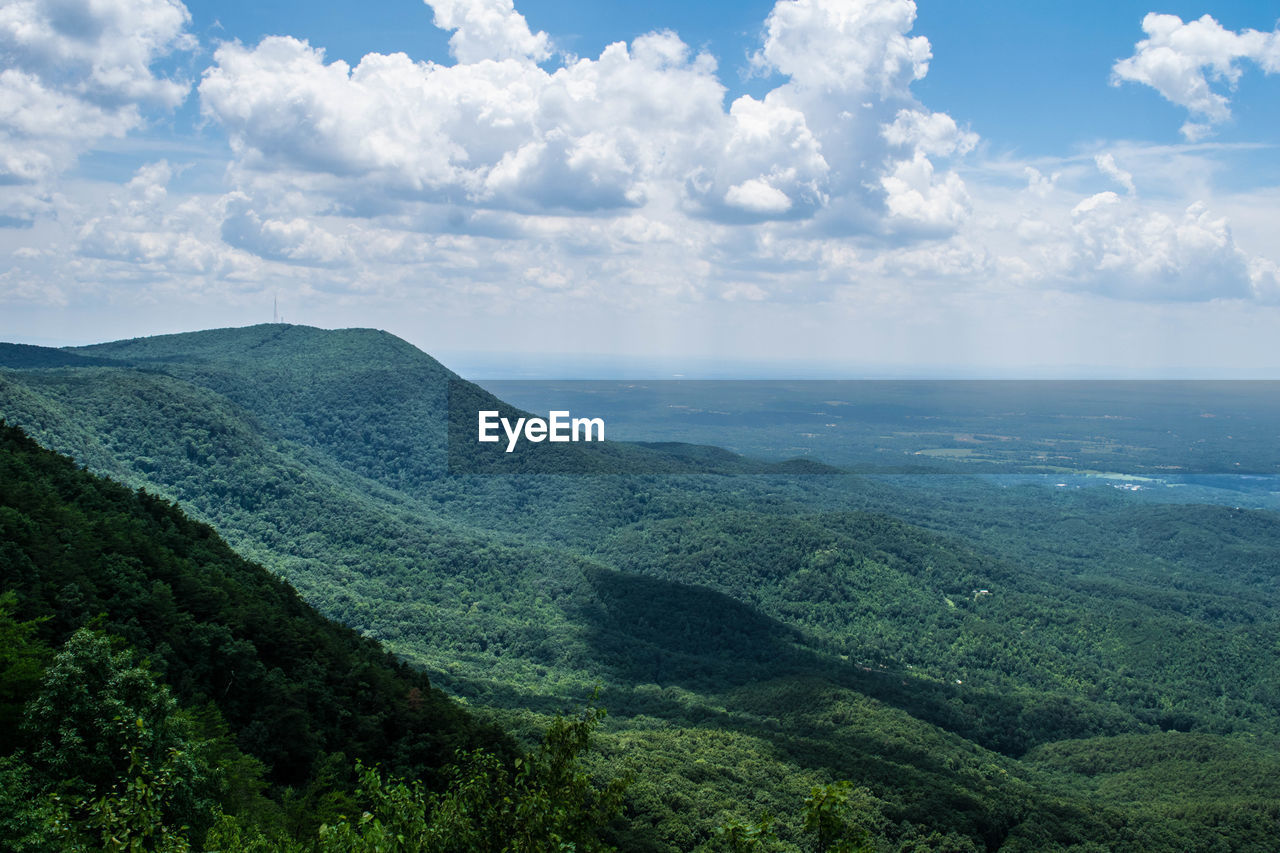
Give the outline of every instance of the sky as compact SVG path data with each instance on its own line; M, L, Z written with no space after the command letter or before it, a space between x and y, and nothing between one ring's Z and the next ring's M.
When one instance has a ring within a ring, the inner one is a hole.
M1280 41L1276 6L1257 2L958 3L950 0L810 0L616 3L558 0L376 0L372 3L139 0L0 0L0 340L57 346L273 320L276 309L287 323L385 328L450 363L527 376L531 364L566 375L707 370L717 375L1158 376L1280 378Z

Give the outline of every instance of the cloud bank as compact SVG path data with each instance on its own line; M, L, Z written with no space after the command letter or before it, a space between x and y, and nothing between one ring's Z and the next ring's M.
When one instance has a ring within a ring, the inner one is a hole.
M728 103L715 58L693 50L673 32L658 32L610 45L596 58L569 58L551 71L539 64L550 57L547 35L531 33L523 17L502 0L450 0L432 3L436 24L452 31L453 66L412 60L404 54L367 54L356 67L327 61L323 50L291 37L272 37L251 48L233 42L220 47L198 88L204 112L228 131L249 192L268 181L323 196L340 210L388 212L368 199L373 192L388 203L433 202L536 214L621 212L650 205L672 207L687 216L731 223L822 218L862 231L922 227L939 234L956 225L967 204L962 180L934 163L972 150L977 138L945 114L928 111L911 96L909 84L927 73L929 42L909 35L916 7L905 0L783 0L772 10L754 65L758 72L785 78L760 100L746 94Z
M1087 150L1033 160L995 152L964 119L926 105L913 88L930 73L933 51L910 0L777 0L743 69L721 69L718 59L665 29L613 43L589 58L564 53L507 0L429 0L422 12L449 35L450 62L415 59L403 53L369 53L352 65L290 34L198 46L187 10L176 0L16 0L0 8L0 224L39 231L0 276L0 300L25 301L66 301L68 292L225 294L283 288L338 302L358 297L461 313L489 304L596 304L608 311L662 313L705 304L858 305L938 315L970 298L1073 299L1130 303L1276 302L1280 287L1269 245L1244 245L1230 219L1249 204L1214 198L1207 182L1170 182L1170 173L1211 174L1221 153L1207 147L1174 151L1097 142ZM1230 118L1230 91L1250 62L1267 74L1280 67L1276 33L1225 30L1208 15L1194 22L1152 13L1132 57L1115 62L1112 81L1145 84L1190 114L1184 136L1196 139ZM226 137L215 189L175 190L187 166L177 157L141 163L130 180L75 194L62 190L76 159L103 141L145 131L149 121L180 106L194 90L206 132ZM205 61L195 81L165 70L175 55ZM731 95L727 74L752 74L751 94Z

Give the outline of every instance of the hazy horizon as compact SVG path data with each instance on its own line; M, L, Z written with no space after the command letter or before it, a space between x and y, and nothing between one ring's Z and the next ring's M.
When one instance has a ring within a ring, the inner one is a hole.
M669 379L754 380L797 379L984 380L1280 380L1280 370L1265 368L1235 369L1165 366L1143 369L1101 365L998 365L994 366L952 365L866 364L810 361L796 358L782 358L771 361L727 358L637 355L622 353L529 352L434 349L414 344L454 372L472 381L538 379L665 380ZM0 343L14 343L55 348L75 348L152 335L136 335L123 338L83 340L4 340ZM215 330L210 328L156 334L187 334Z

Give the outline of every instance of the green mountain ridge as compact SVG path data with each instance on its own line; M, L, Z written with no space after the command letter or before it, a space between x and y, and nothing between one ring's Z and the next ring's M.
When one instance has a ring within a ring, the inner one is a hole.
M1069 737L1103 751L1115 736L1156 737L1161 729L1191 728L1207 739L1277 731L1274 577L1266 567L1275 519L1245 512L1227 526L1213 508L1132 508L1100 525L1094 515L1111 505L1091 496L1071 497L1086 529L1057 528L1061 508L1038 496L985 494L983 485L951 483L927 501L910 490L851 476L789 477L781 468L753 468L689 444L674 455L733 463L716 471L665 467L607 477L546 474L459 475L448 471L450 385L514 412L402 340L378 331L261 326L109 343L60 352L122 365L0 368L0 415L93 469L170 498L218 529L240 551L289 579L310 603L426 669L433 681L520 731L603 681L602 701L614 712L602 743L601 768L635 772L626 849L688 850L726 819L754 819L759 809L796 814L795 793L838 777L872 785L892 825L883 837L906 839L921 826L960 833L989 849L1049 849L1093 842L1117 849L1158 849L1134 840L1147 831L1162 844L1182 843L1199 823L1184 812L1140 809L1105 786L1079 797L1054 782L1073 773L1043 751ZM1217 553L1234 553L1227 572L1210 581L1196 566ZM1145 829L1126 835L1107 828L1123 813ZM1134 536L1127 530L1180 526L1172 537ZM797 845L801 828L787 817L780 843ZM629 446L627 453L671 455L671 447ZM599 448L574 447L585 459L600 460ZM1249 785L1235 801L1257 802Z

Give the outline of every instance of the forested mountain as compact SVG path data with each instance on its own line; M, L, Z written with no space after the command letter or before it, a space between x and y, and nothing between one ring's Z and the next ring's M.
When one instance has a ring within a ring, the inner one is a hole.
M493 400L408 344L384 333L272 325L125 341L74 350L0 352L0 414L45 444L104 474L170 499L218 530L238 551L289 580L318 609L427 670L432 680L522 736L546 727L546 714L583 701L597 684L610 715L591 766L599 779L630 777L623 822L609 831L624 850L684 850L754 838L768 849L806 849L804 794L828 789L880 849L1268 849L1279 828L1270 781L1279 721L1275 552L1280 526L1270 513L1124 502L1123 496L1004 488L956 477L931 486L845 476L794 476L701 448L573 447L581 472L634 471L639 458L646 473L460 475L449 470L449 394ZM384 754L371 757L398 774L420 771ZM770 833L757 823L766 810L776 816ZM119 629L139 649L154 642ZM861 793L825 787L849 779Z
M322 617L285 582L235 554L210 527L193 521L168 501L84 474L68 460L42 450L15 427L3 426L0 462L0 559L5 593L13 596L12 618L37 624L33 640L53 649L61 645L78 629L90 626L120 638L146 657L154 673L169 679L177 699L189 705L214 705L225 722L239 733L238 745L264 763L269 781L297 786L311 778L324 755L340 752L428 779L461 748L503 746L499 732L483 726L430 685L426 676L389 656L376 643Z

